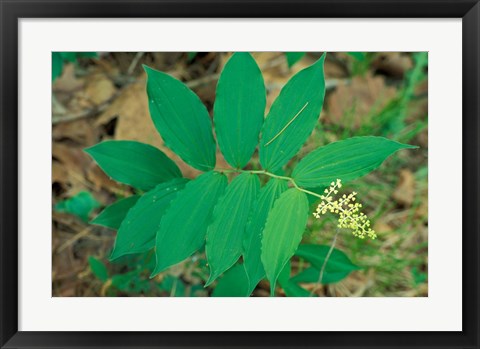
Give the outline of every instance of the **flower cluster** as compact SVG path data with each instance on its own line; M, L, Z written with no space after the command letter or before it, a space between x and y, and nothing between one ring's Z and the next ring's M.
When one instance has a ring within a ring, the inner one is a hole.
M321 195L322 202L318 206L316 210L313 214L317 219L328 212L338 214L338 228L342 228L351 229L353 235L363 240L367 236L374 240L377 237L375 231L370 228L370 222L368 218L364 213L360 212L362 205L356 202L356 191L348 195L344 195L336 201L333 196L334 195L338 194L338 189L342 187L341 180L337 178L336 182L332 182L329 188L324 191L325 195Z

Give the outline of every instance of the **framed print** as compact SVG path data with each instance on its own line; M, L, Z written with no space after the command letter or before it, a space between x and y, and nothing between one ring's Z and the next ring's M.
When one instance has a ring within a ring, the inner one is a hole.
M340 2L318 0L297 2L159 1L40 1L2 2L1 173L1 347L254 347L273 346L338 348L479 347L478 268L478 231L479 1L376 1Z

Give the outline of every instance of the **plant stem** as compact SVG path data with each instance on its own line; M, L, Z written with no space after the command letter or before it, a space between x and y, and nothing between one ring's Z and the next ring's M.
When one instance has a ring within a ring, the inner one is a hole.
M313 295L319 287L322 281L323 277L326 267L328 261L332 253L336 243L337 238L339 234L339 229L337 228L329 250L326 256L320 272L318 280L315 285L310 294L310 296L314 296Z
M218 169L217 171L225 173L243 173L262 174L273 178L280 179L288 181L298 190L310 195L314 196L321 199L321 195L318 194L300 187L297 185L293 178L286 176L282 176L271 173L264 170L252 170L230 169Z
M305 193L316 197L322 199L322 196L316 193L302 188L297 185L293 178L286 176L282 176L271 173L264 170L252 170L230 169L218 169L217 171L225 173L243 173L260 174L268 176L274 178L288 181L292 184L294 188ZM327 254L324 262L320 271L319 278L317 282L311 292L309 296L313 296L313 295L319 287L323 278L326 266L335 246L337 238L339 234L339 230L337 227L336 232L329 250Z

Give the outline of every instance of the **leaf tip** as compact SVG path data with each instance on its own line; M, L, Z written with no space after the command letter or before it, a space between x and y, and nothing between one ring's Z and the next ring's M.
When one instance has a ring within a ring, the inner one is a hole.
M420 147L421 146L413 145L405 144L405 148L408 149L419 149Z
M126 253L118 253L118 250L114 248L109 257L108 258L109 262L112 262L123 256Z
M218 277L217 273L216 273L211 270L210 275L204 286L205 288L211 285Z
M111 262L115 261L118 257L119 256L114 256L113 253L108 257L108 261Z
M153 70L153 69L145 64L142 64L142 67L147 74L148 74L148 72Z
M99 213L97 216L92 219L88 221L88 224L98 225L100 224L97 224L98 219L100 215Z
M153 279L154 278L162 271L160 270L156 267L155 268L152 272L149 277L149 279Z
M399 150L404 149L419 149L420 147L420 146L408 144L404 143L396 142L398 144Z
M91 155L92 149L96 146L94 145L95 146L86 147L82 149L83 151L84 152L90 155Z

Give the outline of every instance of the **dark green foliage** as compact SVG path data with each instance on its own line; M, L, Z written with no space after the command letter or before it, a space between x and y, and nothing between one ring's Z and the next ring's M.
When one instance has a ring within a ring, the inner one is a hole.
M185 188L171 204L156 233L156 253L157 263L154 271L151 275L155 275L167 268L184 260L196 251L204 244L206 231L209 224L211 222L212 212L218 200L224 192L227 185L227 179L224 175L217 172L207 172L189 183Z
M104 282L107 281L108 277L108 271L105 265L99 260L91 256L88 260L90 268L93 274L99 279Z
M82 220L86 222L88 221L90 213L96 208L100 207L100 203L93 197L91 193L87 192L81 192L76 195L66 200L60 202L55 205L54 208L56 211L61 212L72 214L78 217Z
M286 60L287 58L287 63L290 68L296 63L304 57L306 53L304 52L285 52Z
M126 254L145 252L152 248L155 243L155 239L161 222L170 205L170 202L177 196L179 191L185 186L187 180L183 178L178 178L167 182L159 184L153 189L142 196L137 202L128 212L125 218L122 222L118 230L113 251L110 259L115 259Z
M249 53L243 52L234 54L224 67L217 86L214 113L215 128L219 146L226 160L232 167L241 169L247 164L258 144L259 133L263 123L266 100L266 93L262 74L255 61Z
M136 203L140 197L139 195L135 195L119 200L107 207L89 223L102 226L116 230L119 228L122 222L125 218L128 212Z
M265 271L261 261L261 247L263 236L263 232L268 215L275 202L282 193L287 190L288 186L286 181L273 178L261 189L259 196L253 208L249 222L246 227L245 236L243 243L243 257L245 265L245 269L248 276L250 294L258 283L265 275Z
M318 120L323 104L325 92L324 67L325 53L318 61L311 66L302 70L293 76L282 89L279 95L272 105L263 125L259 151L260 161L264 169L270 172L276 172L296 154L312 132Z
M158 184L182 176L180 171L174 162L158 149L150 145L133 141L105 141L85 150L99 165L110 177L119 182L127 184L139 189L146 190L150 190Z
M165 73L146 67L149 108L153 122L168 147L188 164L204 173L191 180L184 179L176 164L159 150L148 145L129 141L106 141L86 150L109 176L118 181L148 192L121 200L106 208L92 223L118 229L112 259L145 251L148 260L135 269L110 277L112 287L125 292L147 292L155 284L156 292L178 296L193 295L202 291L197 284L185 288L182 278L171 275L168 268L183 261L185 268L195 267L197 275L207 287L217 280L212 295L220 297L249 296L264 276L270 281L270 291L274 296L277 280L287 296L306 297L311 295L301 283L336 283L358 268L342 251L334 249L325 266L322 280L318 280L330 246L300 245L310 213L309 205L320 197L326 187L338 179L346 182L367 174L398 150L415 147L379 137L356 137L333 143L314 150L301 159L289 178L283 168L297 153L315 128L322 108L325 94L324 62L326 54L313 64L294 75L285 85L264 120L266 98L263 77L253 57L248 53L236 53L227 62L219 78L213 115L219 148L231 169L215 169L217 149L209 113L196 94L182 82ZM310 267L291 277L291 260L294 254L309 263ZM286 56L290 66L303 57L303 52L289 52ZM96 261L92 267L99 278L107 280L108 275ZM257 148L262 169L248 163ZM368 61L362 53L348 53L358 61ZM84 219L93 208L91 204L80 212ZM260 189L266 178L270 180ZM187 59L196 57L192 52Z
M148 78L147 83L147 90L150 113L155 126L164 140L166 145L191 166L202 171L208 171L213 169L216 161L215 154L216 145L213 137L211 121L207 110L196 94L180 81L167 74L145 67Z
M243 173L236 177L227 188L224 195L219 201L214 209L212 222L208 228L206 238L206 254L211 273L207 285L214 281L218 276L233 265L242 254L244 235L245 230L250 213L259 191L260 187L260 183L257 175L247 173Z

